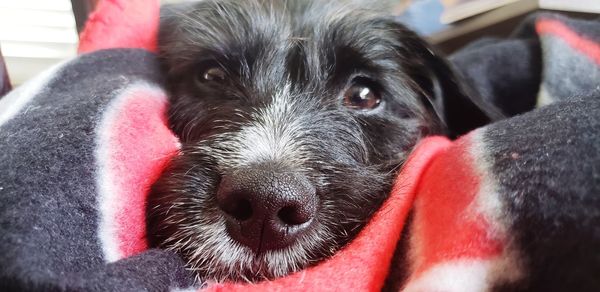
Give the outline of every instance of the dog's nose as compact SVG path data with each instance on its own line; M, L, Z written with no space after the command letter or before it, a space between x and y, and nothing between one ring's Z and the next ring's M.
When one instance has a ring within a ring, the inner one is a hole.
M226 215L227 231L233 239L249 247L257 254L269 250L280 249L290 245L300 236L311 228L317 209L317 198L315 190L306 177L298 173L273 170L266 167L256 167L245 169L239 169L229 174L223 176L217 194L217 203Z

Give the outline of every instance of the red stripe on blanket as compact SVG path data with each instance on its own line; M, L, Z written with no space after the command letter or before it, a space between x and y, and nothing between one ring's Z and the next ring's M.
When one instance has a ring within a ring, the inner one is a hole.
M99 162L102 217L101 228L101 235L108 261L112 261L135 254L147 249L145 223L145 208L148 189L158 177L166 164L177 151L179 142L167 127L166 116L167 99L162 91L144 86L139 86L125 91L111 103L101 127L99 147Z
M86 53L102 49L119 48L139 48L148 50L153 52L156 51L159 19L159 1L155 0L103 0L98 3L96 9L90 15L88 19L84 30L80 35L80 40L78 50L79 53Z
M207 287L207 291L377 291L381 289L390 267L391 259L398 241L408 213L412 205L419 179L432 160L443 152L450 146L451 142L444 137L434 137L423 140L409 158L398 177L391 194L382 207L374 216L370 222L362 231L356 239L330 259L316 266L280 279L272 281L267 281L252 285L236 284L218 284Z
M473 133L456 141L446 154L433 161L422 179L415 204L415 211L411 233L411 281L419 278L427 271L445 262L449 263L458 260L465 260L469 261L491 259L501 254L503 250L503 244L492 231L492 225L496 222L489 222L480 205L481 195L482 179L477 170L476 163L471 154Z
M549 19L541 19L536 22L536 30L540 35L549 34L557 36L564 40L572 47L578 50L582 53L586 55L599 65L600 65L600 44L599 44L580 35L575 32L565 24L557 20Z

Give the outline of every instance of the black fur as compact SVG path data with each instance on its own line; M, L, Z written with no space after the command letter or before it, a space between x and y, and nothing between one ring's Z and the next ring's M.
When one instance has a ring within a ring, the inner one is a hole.
M275 277L303 268L332 254L356 235L387 196L396 172L418 140L427 135L444 133L455 136L488 122L492 112L466 95L452 73L452 69L417 36L392 19L361 7L327 1L260 1L208 0L163 11L159 40L160 51L171 95L170 124L182 142L182 150L152 189L148 209L148 228L151 245L175 250L184 257L201 278L219 280L249 280ZM316 226L309 236L312 244L300 243L285 256L281 255L282 269L272 267L273 259L260 254L252 256L251 265L238 264L232 270L221 260L222 243L232 241L225 235L215 231L222 223L223 215L217 206L215 195L222 175L241 168L255 167L263 163L277 164L278 168L305 175L315 187L320 200ZM288 131L295 141L272 159L248 157L255 150L250 142L240 140L248 128L275 133ZM381 94L382 104L372 111L356 111L343 106L342 93L357 77ZM228 76L227 82L217 85L198 82L198 76L213 65L223 68ZM289 103L285 110L269 110L277 98Z

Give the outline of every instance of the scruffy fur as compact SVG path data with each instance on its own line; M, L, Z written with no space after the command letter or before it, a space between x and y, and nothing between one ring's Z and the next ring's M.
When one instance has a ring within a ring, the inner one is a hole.
M201 280L226 281L251 281L282 276L306 267L330 256L355 237L386 197L397 171L419 139L433 133L459 134L486 121L487 115L462 93L445 62L434 54L421 39L394 20L364 8L336 1L207 0L163 11L159 40L160 50L171 96L169 123L182 142L181 151L153 187L148 206L148 230L151 245L177 251ZM264 164L274 165L281 171L298 173L307 178L315 189L319 200L314 227L287 247L257 254L228 236L223 213L217 205L215 197L222 176L233 171L252 168ZM377 89L382 100L378 107L367 111L346 108L342 101L343 91L358 78ZM208 67L217 65L227 73L227 82L218 86L198 83L197 79ZM472 124L456 121L448 104L452 98L463 111L472 110L476 118Z

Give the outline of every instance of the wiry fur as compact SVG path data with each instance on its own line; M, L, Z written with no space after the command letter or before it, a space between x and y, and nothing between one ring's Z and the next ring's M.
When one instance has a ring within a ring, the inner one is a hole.
M425 135L438 132L441 128L430 104L435 102L433 69L426 66L435 57L419 38L399 24L372 11L333 1L207 0L163 13L159 40L161 57L168 75L167 82L172 96L169 122L183 145L180 153L152 189L148 209L148 227L151 244L178 252L202 280L253 280L277 277L303 268L331 255L354 237L386 197L396 172L416 142ZM307 177L317 190L319 204L314 228L288 247L257 254L232 239L226 232L224 216L217 206L215 196L221 176L232 171L266 165L274 165L283 171L299 173ZM348 109L342 105L342 93L357 75L368 79L380 91L383 101L379 108L366 112ZM229 83L219 86L200 84L194 79L208 67L218 65L227 71Z

